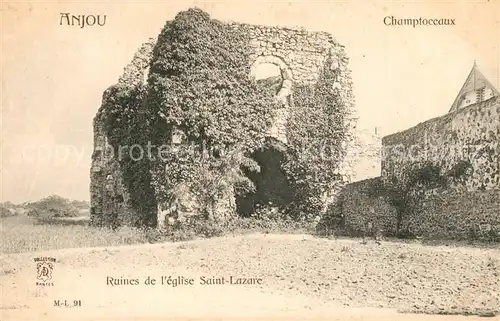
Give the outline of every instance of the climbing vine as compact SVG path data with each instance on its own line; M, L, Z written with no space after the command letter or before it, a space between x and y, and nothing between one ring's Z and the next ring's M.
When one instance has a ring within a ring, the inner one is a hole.
M425 192L431 190L448 188L453 181L459 181L464 179L467 175L467 169L472 167L468 161L460 160L449 170L445 171L439 166L429 161L410 163L403 171L401 176L390 176L384 184L380 179L368 189L368 196L375 197L383 196L387 201L391 205L396 209L397 214L396 228L399 237L408 237L412 236L406 227L402 226L402 222L405 216L414 214L425 199Z
M156 215L152 215L156 210L156 203L151 185L150 166L149 159L142 153L149 140L149 119L148 114L144 112L144 101L147 91L145 86L132 87L124 85L116 85L109 88L106 92L98 116L101 120L105 132L113 149L114 159L118 161L127 190L131 194L129 207L134 209L137 214L132 220L134 226L156 226ZM133 146L140 146L140 148L133 148Z
M147 104L154 122L151 137L159 143L169 141L176 130L181 132L183 139L182 145L163 151L162 161L154 164L153 172L158 201L171 204L174 198L183 197L175 194L180 183L188 187L187 193L193 194L202 205L200 211L209 211L221 197L222 192L232 188L237 191L250 190L252 184L240 170L246 165L255 168L255 163L245 156L262 143L271 124L277 104L272 93L263 85L250 78L249 48L250 40L245 27L234 28L230 25L211 19L208 14L198 9L190 9L178 14L174 20L167 23L159 36L153 55L149 79L150 90L147 99Z
M145 211L151 211L158 204L177 204L185 193L195 197L200 215L210 218L219 201L229 192L247 193L255 187L245 174L249 171L259 171L259 166L249 155L264 144L280 103L275 100L275 93L266 86L266 82L257 82L250 77L250 37L246 26L221 23L199 9L190 9L179 14L165 25L157 40L150 65L147 85L134 87L119 85L111 87L107 93L100 111L106 132L113 146L138 144L143 146L151 144L151 152L156 158L141 157L129 152L120 161L124 179L132 196L133 207L141 209L147 203ZM284 210L294 219L308 219L318 214L323 204L323 194L344 178L339 172L350 136L347 123L351 101L350 84L339 82L340 68L331 68L333 56L327 59L316 85L295 87L290 101L291 111L286 130L288 139L281 168L296 191L293 203ZM180 142L173 139L180 132ZM163 148L166 143L172 143L168 148Z
M332 56L328 58L316 84L312 86L295 87L293 93L293 104L287 126L287 135L289 142L289 147L286 153L286 160L283 167L297 192L295 200L289 209L292 216L308 219L318 214L324 202L322 196L337 183L342 183L343 177L339 172L341 163L345 156L347 144L352 137L348 123L348 119L351 109L350 102L342 98L340 89L334 86L339 77L339 69L330 70ZM348 92L351 88L341 88Z
M191 9L178 14L175 19L166 25L159 36L155 49L150 74L151 90L148 105L161 118L163 125L171 129L175 127L183 131L189 141L203 142L206 146L242 144L248 148L257 147L264 138L264 133L271 124L275 103L271 92L250 78L249 54L251 51L249 46L250 40L248 34L244 29L236 29L231 26L209 18L208 14L198 9Z

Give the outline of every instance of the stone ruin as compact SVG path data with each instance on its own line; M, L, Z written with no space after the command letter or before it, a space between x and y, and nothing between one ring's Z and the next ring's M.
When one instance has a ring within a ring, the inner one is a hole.
M305 30L233 23L229 23L235 28L245 26L251 37L250 67L252 71L263 65L275 65L279 70L279 88L277 92L276 99L282 102L282 107L279 111L273 125L269 131L269 136L286 145L285 129L290 102L292 84L316 84L321 69L324 68L327 57L331 57L331 68L340 70L338 80L330 85L337 88L351 88L351 82L347 66L348 60L344 52L344 47L336 42L332 36L325 32L309 32ZM154 198L154 182L144 187L145 192L151 195L149 204L141 204L140 209L131 205L131 195L126 186L120 166L114 157L109 157L108 144L99 112L93 121L94 135L94 149L92 157L90 192L91 192L91 223L97 225L139 225L156 226L169 218L168 204L158 204ZM157 39L149 39L137 52L130 63L125 67L123 75L118 79L118 85L131 88L141 85L147 85L149 67ZM226 197L226 202L222 202L220 206L232 208L236 207L234 197L229 193ZM351 102L353 100L351 91L340 91L341 99ZM107 91L103 96L103 101L107 99ZM344 166L348 175L348 166ZM186 204L193 203L186 199ZM152 180L159 179L152 176Z

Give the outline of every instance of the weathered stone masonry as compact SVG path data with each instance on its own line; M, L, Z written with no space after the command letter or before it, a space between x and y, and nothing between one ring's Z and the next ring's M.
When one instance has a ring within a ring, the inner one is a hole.
M403 218L402 224L414 235L421 235L430 238L479 239L497 239L500 234L500 97L496 97L471 105L437 118L429 120L405 131L383 138L384 154L382 164L382 179L387 181L391 177L401 177L405 168L416 162L429 161L440 168L443 175L459 162L468 162L471 166L462 179L453 181L452 186L414 191L420 194L421 198L413 212Z
M410 192L416 206L402 216L400 228L411 235L434 239L500 240L500 97L498 96L451 112L443 116L431 119L407 130L384 137L382 141L383 145L382 172L380 177L350 184L339 195L339 200L332 216L342 217L342 229L350 235L360 235L368 221L375 221L383 228L386 235L395 235L397 218L396 209L388 203L388 199L383 200L376 191L393 181L402 181L407 170L421 164L431 164L440 169L442 175L447 175L457 163L466 163L470 166L459 179L448 179L449 185L429 188L416 185Z
M251 47L253 51L250 55L249 65L253 68L262 63L269 63L277 65L280 69L283 82L280 90L276 98L284 103L282 109L278 111L275 121L268 135L286 143L285 127L288 115L292 85L307 85L316 83L321 69L325 66L326 58L331 57L331 64L329 68L339 70L339 78L331 85L337 88L346 88L350 89L340 91L341 99L348 105L352 105L353 99L351 89L350 71L347 66L348 59L344 52L344 47L336 42L330 34L323 32L310 32L303 30L232 23L232 27L245 29L251 35ZM126 204L129 194L123 184L122 173L117 162L113 158L105 157L106 147L106 138L103 129L102 120L98 112L94 120L94 154L92 159L91 182L91 219L97 222L105 222L114 221L118 214L118 223L128 225L133 215L142 215ZM145 85L153 49L156 39L152 39L141 47L118 81L118 85L132 88L141 84ZM106 92L103 97L103 102L106 98Z
M351 83L347 66L348 59L345 54L342 46L337 43L330 34L323 32L308 32L304 30L296 30L285 28L257 26L240 24L234 24L234 28L246 28L251 36L251 47L255 50L250 56L252 68L260 64L268 63L277 65L280 69L283 80L282 88L276 98L285 102L283 109L277 112L277 117L269 135L286 143L285 128L288 113L287 108L290 102L286 100L291 95L292 85L311 85L317 82L321 68L323 68L328 55L332 55L333 59L331 69L340 68L342 76L331 86L341 88L351 88ZM353 100L346 91L345 101Z
M102 116L103 114L101 110L95 117L93 122L94 134L94 150L92 156L90 188L91 200L91 220L93 224L100 225L116 225L120 224L129 225L132 223L134 216L141 215L135 211L130 205L130 196L123 182L123 178L121 169L116 157L117 151L113 149L109 143L104 130ZM137 86L146 84L148 68L152 55L152 51L156 41L155 39L150 39L147 43L143 44L133 58L131 63L124 68L124 73L119 79L117 85L127 88L133 88ZM107 100L108 90L103 93L103 101Z
M440 167L443 172L448 171L459 161L467 161L471 163L473 171L462 184L470 191L499 188L499 167L498 156L500 152L500 96L480 103L472 105L451 113L427 121L409 129L383 138L382 178L386 179L393 176L400 178L405 168L416 162L429 161Z

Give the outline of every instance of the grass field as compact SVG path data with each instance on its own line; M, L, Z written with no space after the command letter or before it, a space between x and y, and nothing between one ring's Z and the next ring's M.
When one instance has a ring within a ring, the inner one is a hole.
M0 231L2 242L0 246L0 254L17 253L54 250L68 248L81 248L124 245L173 241L184 241L203 237L255 233L294 234L312 232L312 227L270 221L263 221L255 219L237 219L229 226L223 228L216 225L207 225L201 224L193 228L159 232L152 230L146 231L127 227L123 227L116 230L88 226L88 218L83 217L61 218L39 221L25 215L0 218Z
M139 231L131 228L123 228L113 232L111 229L90 227L81 223L85 221L75 219L67 220L63 223L59 224L33 224L36 222L29 217L22 215L4 218L0 220L1 228L1 234L0 253L18 253L38 251L54 250L66 248L78 248L121 245L131 244L146 243L147 239L145 235Z

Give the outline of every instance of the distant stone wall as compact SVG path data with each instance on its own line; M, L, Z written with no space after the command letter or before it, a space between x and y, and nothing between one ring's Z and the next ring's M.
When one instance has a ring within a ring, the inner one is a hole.
M444 190L428 192L426 196L422 198L414 212L408 215L403 218L402 224L412 235L419 236L429 239L446 239L469 240L500 241L500 189L481 191L453 190Z
M472 166L472 172L463 183L469 191L495 189L500 187L499 178L500 132L500 96L488 100L427 121L409 129L383 138L382 176L385 181L393 177L400 179L405 169L417 162L429 161L433 164L440 167L443 173L452 169L454 165L461 161L468 161Z
M347 185L341 193L332 211L343 215L343 232L355 236L363 233L367 221L376 220L386 235L390 235L398 229L398 233L429 239L443 239L500 241L500 185L499 180L500 156L500 96L427 121L409 129L383 138L382 173L380 178L362 181ZM434 166L440 170L445 183L439 186L427 186L421 183L407 186L401 183L407 179L406 174L424 164ZM458 177L454 176L456 165L465 162L469 167ZM398 209L393 207L394 201L401 203ZM406 191L401 194L398 186Z
M332 234L355 236L369 236L372 232L366 227L369 222L374 223L374 227L379 228L384 236L405 235L409 237L419 237L430 240L446 239L476 241L500 242L500 189L467 191L465 187L460 189L449 189L415 190L411 192L416 206L409 211L402 214L398 232L398 210L390 204L389 197L379 195L384 193L380 177L346 185L328 211L319 226L320 230Z

